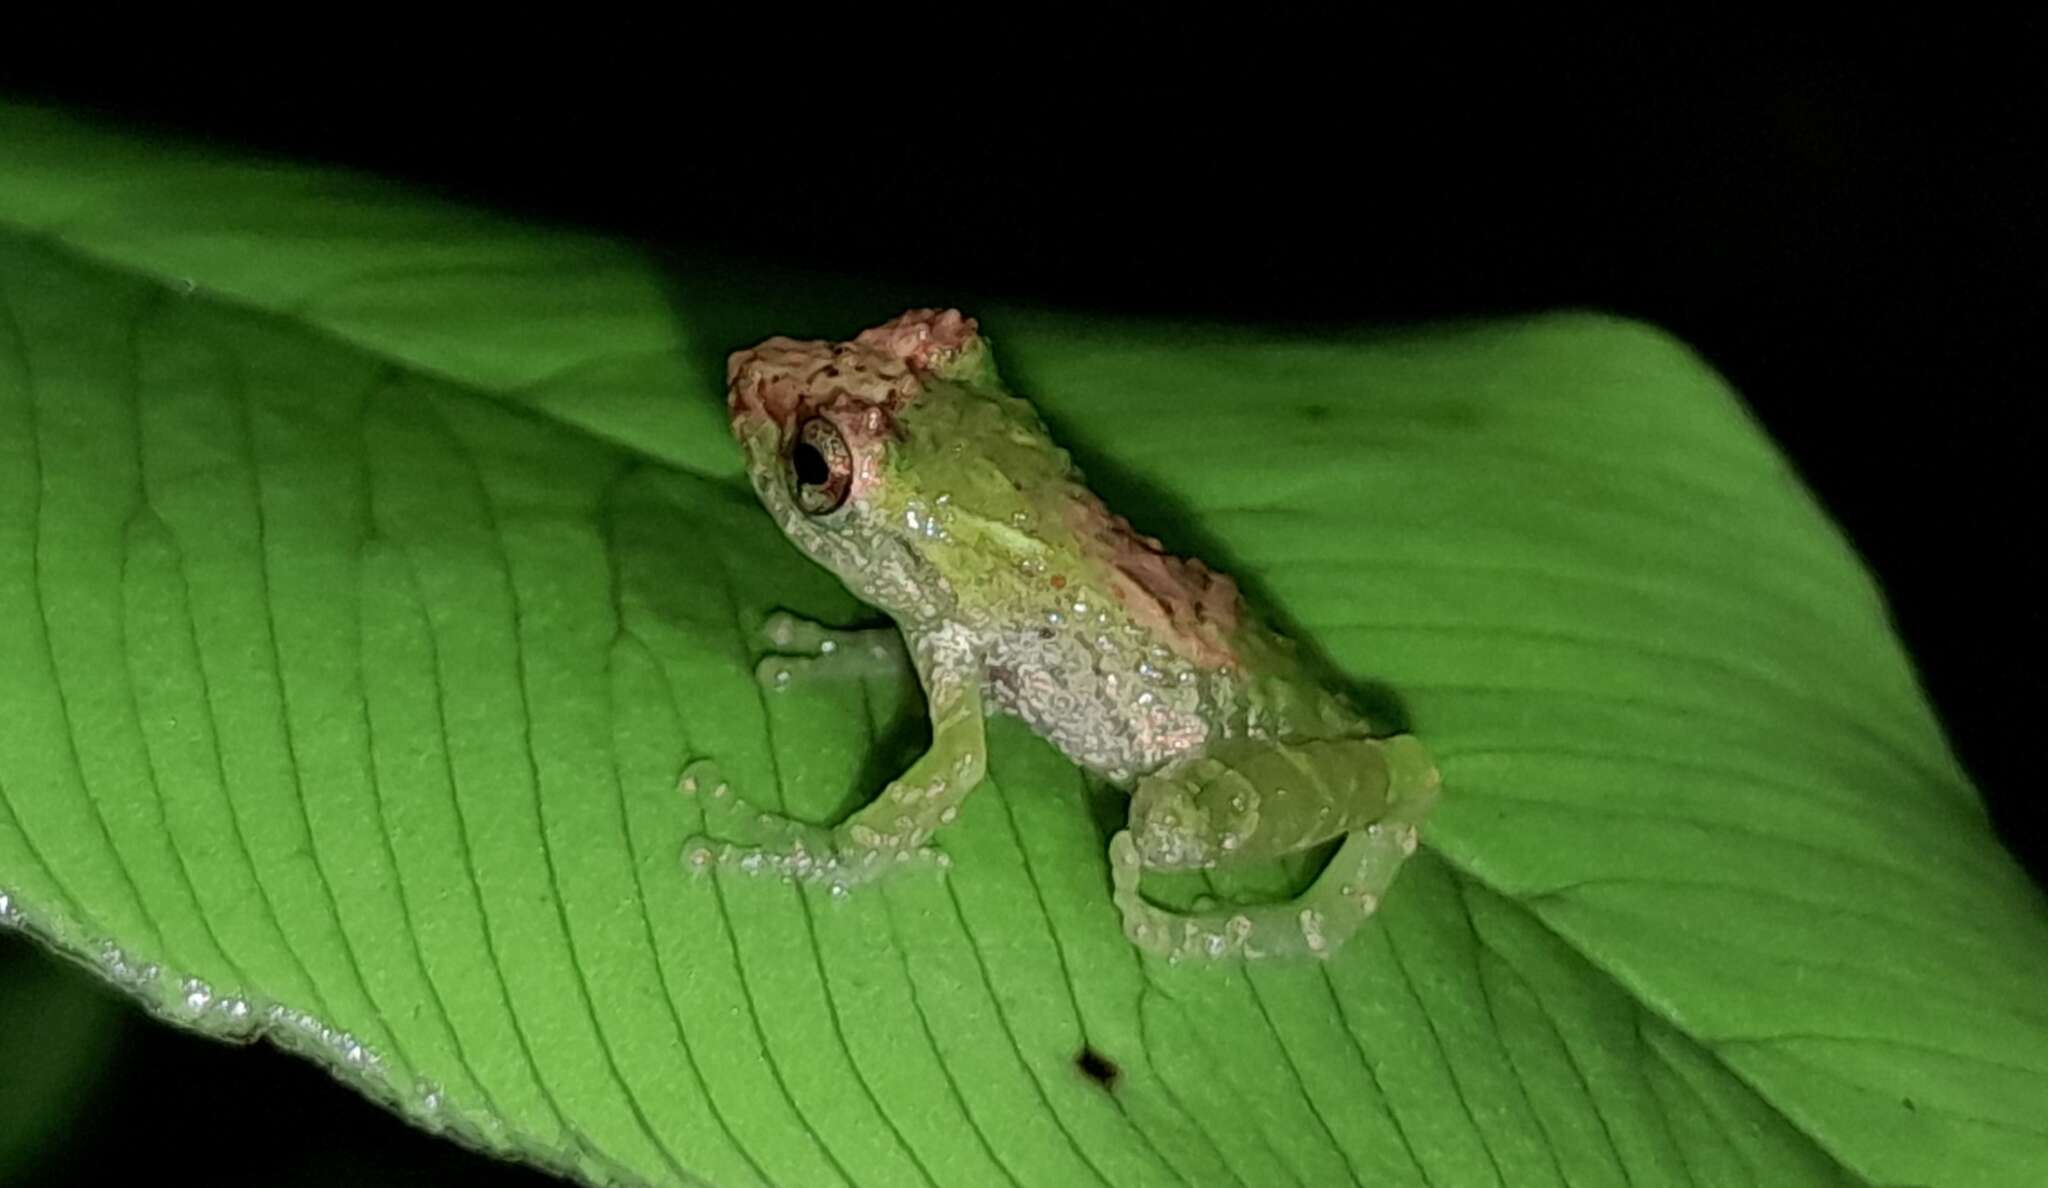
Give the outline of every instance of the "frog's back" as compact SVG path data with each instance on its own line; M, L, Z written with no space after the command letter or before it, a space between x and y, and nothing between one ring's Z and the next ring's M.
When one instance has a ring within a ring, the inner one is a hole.
M986 643L986 693L994 706L1021 719L1079 765L1122 784L1234 737L1340 737L1364 732L1364 725L1339 697L1315 681L1291 644L1250 614L1231 578L1165 552L1158 541L1139 535L1078 485L1068 515L1078 551L1042 572L1018 575L1019 588L995 603L1004 609L974 631Z
M1294 652L1247 610L1235 581L1195 559L1176 556L1103 505L1029 404L992 384L936 389L905 407L895 456L898 476L907 476L903 512L912 524L938 527L911 543L949 587L945 625L905 621L905 632L945 630L972 644L984 666L984 692L991 705L1023 720L1080 766L1123 784L1229 737L1352 733L1356 720L1308 677Z

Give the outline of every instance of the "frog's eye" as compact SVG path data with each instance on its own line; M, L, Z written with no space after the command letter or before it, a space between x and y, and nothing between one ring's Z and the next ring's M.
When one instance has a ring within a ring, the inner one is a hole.
M812 417L800 426L788 454L789 479L798 506L808 515L817 516L831 513L843 505L850 490L852 474L852 453L837 427L824 417Z

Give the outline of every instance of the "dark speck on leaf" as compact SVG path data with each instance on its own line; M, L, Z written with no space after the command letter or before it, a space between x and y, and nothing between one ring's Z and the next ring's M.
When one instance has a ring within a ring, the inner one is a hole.
M1304 418L1313 424L1327 421L1332 417L1333 411L1330 406L1318 403L1304 405L1301 411Z
M1075 1059L1075 1065L1080 1072L1107 1090L1114 1091L1120 1072L1116 1064L1091 1047L1084 1047Z

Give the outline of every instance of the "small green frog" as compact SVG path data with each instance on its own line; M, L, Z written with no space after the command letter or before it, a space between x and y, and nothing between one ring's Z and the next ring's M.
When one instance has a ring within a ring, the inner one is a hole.
M1128 824L1108 846L1115 898L1131 941L1164 957L1327 955L1372 914L1407 855L1439 789L1438 770L1413 736L1373 737L1361 713L1314 677L1293 644L1249 615L1231 579L1167 552L1103 506L1026 401L1006 392L975 323L956 311L915 310L840 344L775 337L730 357L728 411L758 497L793 543L894 619L901 632L835 633L781 613L769 619L761 679L777 686L816 666L860 667L908 654L928 699L931 746L867 806L831 829L755 811L714 776L686 773L684 791L716 798L771 838L740 848L694 838L685 855L699 869L721 862L829 884L835 893L919 855L986 772L985 713L1002 711L1020 718L1084 769L1131 793ZM1143 871L1192 871L1286 855L1341 836L1344 842L1310 888L1294 901L1172 913L1140 894Z

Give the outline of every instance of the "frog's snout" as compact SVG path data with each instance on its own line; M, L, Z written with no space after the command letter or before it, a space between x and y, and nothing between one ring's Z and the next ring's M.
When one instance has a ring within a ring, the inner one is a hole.
M729 354L726 362L725 377L729 393L734 386L747 365L754 357L755 351L749 348L734 351Z
M753 350L741 350L730 355L727 362L726 408L730 424L737 436L741 433L742 425L749 419L767 416L758 375L752 370L756 354Z

